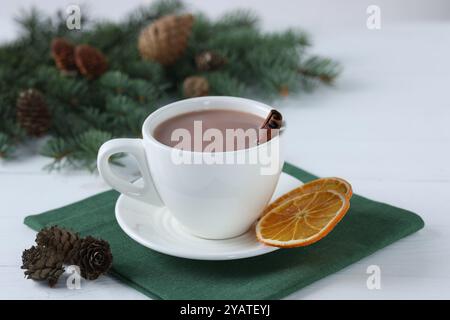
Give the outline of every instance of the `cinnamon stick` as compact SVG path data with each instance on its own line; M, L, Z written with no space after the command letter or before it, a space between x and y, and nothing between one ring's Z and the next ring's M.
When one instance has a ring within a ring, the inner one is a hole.
M267 133L265 137L261 137L261 135L258 139L258 144L260 144L270 140L272 137L272 130L279 130L282 126L283 119L281 113L274 109L272 109L267 116L261 126L260 129L266 129Z

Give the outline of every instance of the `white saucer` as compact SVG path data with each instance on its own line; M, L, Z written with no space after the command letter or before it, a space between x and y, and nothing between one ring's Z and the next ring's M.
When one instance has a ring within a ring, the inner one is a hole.
M178 257L201 260L231 260L256 256L271 252L279 248L266 246L257 241L254 229L253 227L246 233L235 238L220 240L209 240L196 237L188 233L171 215L166 207L156 207L133 199L123 195L120 195L117 201L115 209L117 222L127 235L142 245L159 252ZM280 178L272 200L280 196L293 188L298 187L301 182L288 174L282 173Z

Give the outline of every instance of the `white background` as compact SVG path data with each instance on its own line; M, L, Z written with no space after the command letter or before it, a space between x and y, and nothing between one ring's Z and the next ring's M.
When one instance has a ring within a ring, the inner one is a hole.
M321 176L340 176L350 181L356 193L417 212L424 218L426 225L424 229L333 275L319 281L290 296L297 299L367 299L450 298L450 162L450 41L450 3L446 1L338 1L247 0L244 6L253 8L263 16L265 29L270 30L292 26L304 28L314 36L314 51L338 59L346 68L334 87L318 89L315 93L280 99L276 104L289 122L285 137L288 144L287 161ZM104 277L92 282L82 281L82 290L67 290L62 282L55 290L25 279L19 267L21 251L33 244L35 232L22 224L24 216L61 206L107 189L99 177L83 172L47 173L41 169L49 160L34 154L37 144L30 144L21 150L21 155L13 162L0 162L0 298L51 299L59 298L80 299L146 299L143 295L109 277ZM42 10L50 12L74 1L21 1L2 3L0 14L0 40L13 39L17 31L12 19L19 9L37 2ZM136 6L139 1L110 1L93 1L88 5L96 16L118 18ZM198 1L189 2L196 8L218 17L225 9L241 7L242 1ZM367 30L366 24L368 4L381 6L382 30ZM368 290L366 268L374 264L381 267L381 290Z

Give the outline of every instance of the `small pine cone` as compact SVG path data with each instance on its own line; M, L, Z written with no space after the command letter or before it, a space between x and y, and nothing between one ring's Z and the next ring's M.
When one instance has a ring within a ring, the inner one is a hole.
M78 234L62 228L55 226L51 226L53 227L43 229L37 234L36 239L36 243L41 246L52 248L56 250L62 254L64 263L68 261L69 254L75 245L80 239Z
M75 62L77 67L81 74L90 79L96 78L102 75L106 71L108 67L106 57L97 49L91 46L87 45L80 45L75 48Z
M64 73L69 74L73 74L77 72L77 67L75 63L75 59L74 54L75 46L64 38L53 38L51 45L51 53L57 67Z
M194 18L191 14L181 15L182 16L171 15L165 16L157 20L146 27L140 33L138 41L138 48L142 58L148 60L153 60L158 62L163 65L171 65L183 55L186 49L191 32Z
M56 250L50 248L38 246L39 247L34 246L29 249L24 251L22 255L22 269L25 269L24 273L27 278L39 281L47 280L50 286L53 287L57 282L59 277L64 271L62 259L62 255Z
M80 269L81 276L89 280L95 280L102 274L108 271L112 264L113 257L108 242L89 236L76 242L76 244L70 253L69 264L78 265Z
M204 96L208 95L209 91L209 84L207 79L203 77L199 76L192 76L187 78L186 78L183 83L183 93L185 97L197 97Z
M285 97L289 96L289 87L285 85L284 85L280 87L279 92L280 96Z
M212 51L206 51L197 55L195 59L197 68L200 71L210 71L219 69L224 66L227 62L226 58Z
M16 105L16 114L17 120L20 126L25 129L28 135L37 137L46 133L50 127L51 123L51 116L44 98L43 94L39 91L35 89L28 89L20 93Z
M23 251L22 256L22 269L28 269L29 266L31 261L33 261L35 258L39 253L39 251L37 247L35 246L33 246L29 249L27 249Z

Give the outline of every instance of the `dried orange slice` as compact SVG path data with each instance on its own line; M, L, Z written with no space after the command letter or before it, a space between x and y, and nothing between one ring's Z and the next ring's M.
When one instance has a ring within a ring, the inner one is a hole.
M278 198L273 202L268 205L263 211L262 215L264 215L276 207L289 200L299 196L305 194L318 191L330 190L334 190L344 195L350 199L352 195L352 187L348 182L343 179L334 177L328 178L322 178L314 180L304 184L299 187L294 189Z
M349 199L344 195L339 192L332 190L325 190L304 194L293 198L284 202L271 210L264 216L259 221L256 226L256 233L258 240L268 245L287 248L292 247L305 246L313 243L321 239L329 233L342 218L349 209Z

